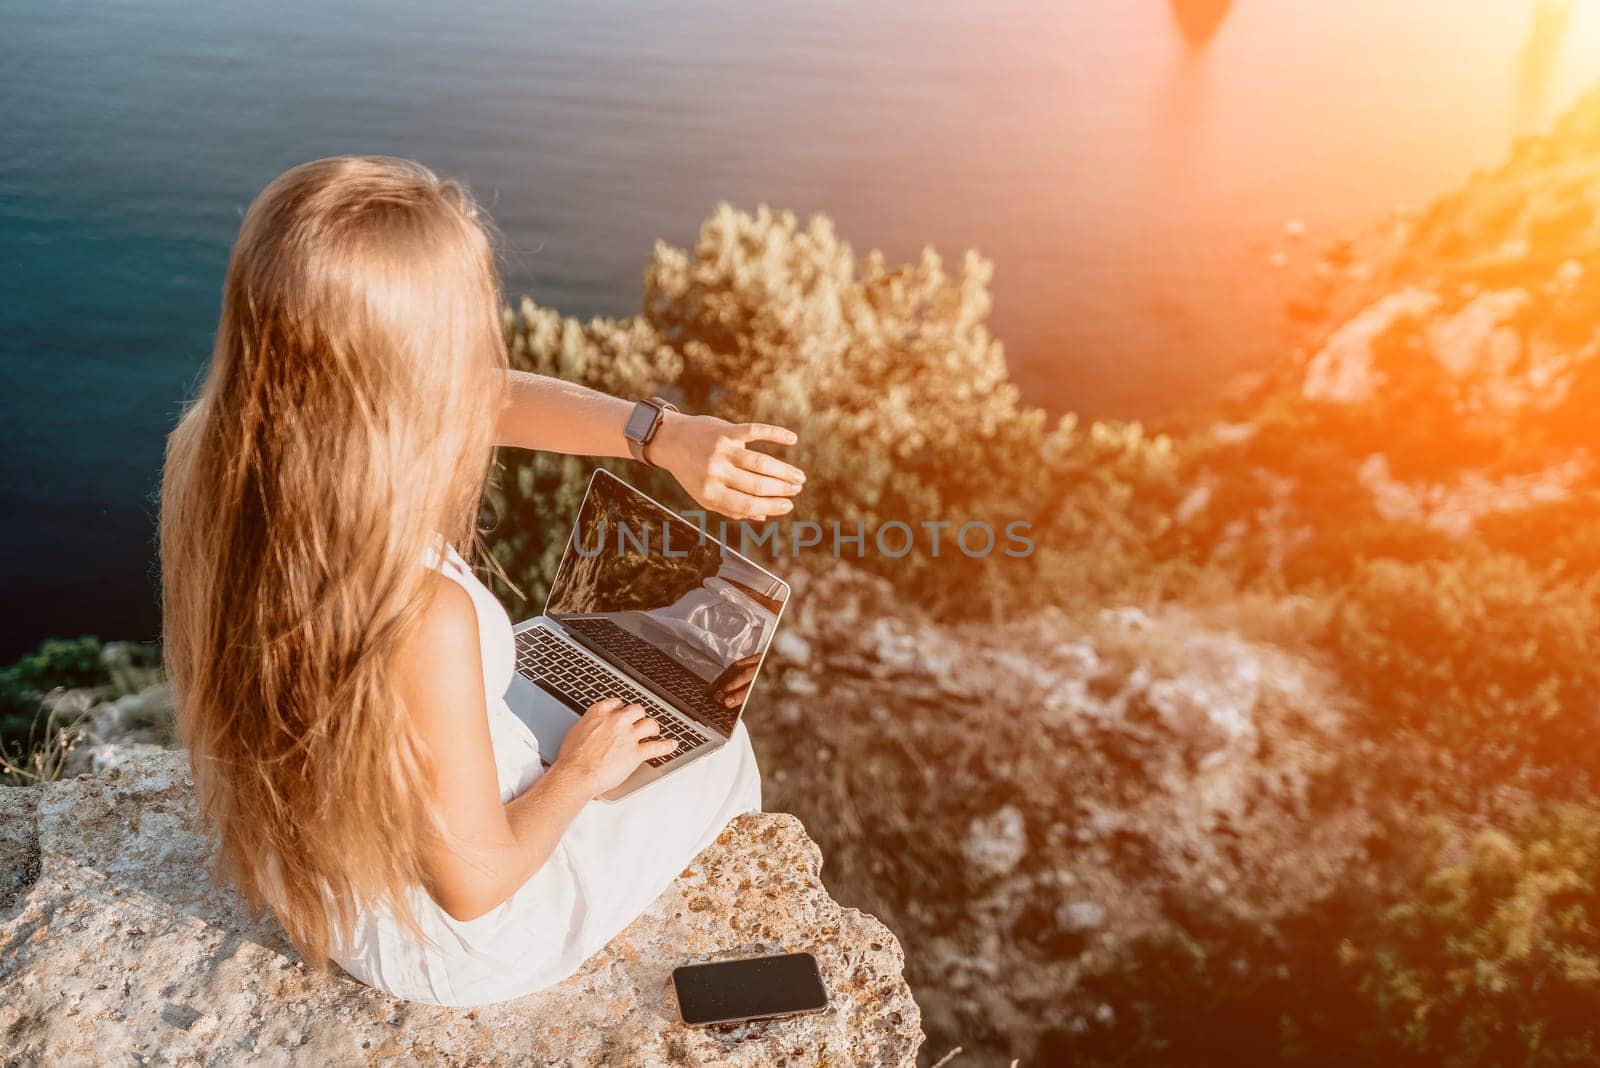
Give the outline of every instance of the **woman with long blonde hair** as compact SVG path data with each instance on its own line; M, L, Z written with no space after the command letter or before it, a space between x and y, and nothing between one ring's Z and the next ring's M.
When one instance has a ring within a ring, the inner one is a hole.
M572 385L507 370L493 249L470 195L415 163L385 158L334 158L298 166L268 185L245 215L229 266L213 357L202 386L170 438L160 505L165 647L205 818L217 841L220 869L256 905L269 905L309 962L337 961L359 979L408 999L463 1005L505 1000L564 978L639 912L736 813L759 808L759 778L743 726L719 752L615 805L589 805L648 759L672 751L639 706L602 701L570 731L553 766L542 768L535 739L500 699L513 670L509 618L466 565L494 446L618 457L630 455L624 429L632 404ZM795 441L784 429L668 412L644 459L669 470L700 504L739 519L787 513L804 474L748 443Z

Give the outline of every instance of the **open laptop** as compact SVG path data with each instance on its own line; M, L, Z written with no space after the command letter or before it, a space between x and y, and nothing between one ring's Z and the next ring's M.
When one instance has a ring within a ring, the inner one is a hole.
M613 697L640 704L679 745L671 754L649 760L604 799L615 801L687 766L726 744L737 724L790 592L787 584L602 468L592 476L542 614L515 626L516 672L505 698L511 710L531 728L545 763L554 763L566 733L593 703Z

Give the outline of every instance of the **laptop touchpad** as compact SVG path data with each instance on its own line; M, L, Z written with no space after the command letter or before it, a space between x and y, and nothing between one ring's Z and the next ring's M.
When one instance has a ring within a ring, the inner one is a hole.
M506 703L513 713L528 726L538 741L541 755L547 761L553 762L568 730L578 721L579 716L559 700L519 674L514 673L510 686L505 695Z

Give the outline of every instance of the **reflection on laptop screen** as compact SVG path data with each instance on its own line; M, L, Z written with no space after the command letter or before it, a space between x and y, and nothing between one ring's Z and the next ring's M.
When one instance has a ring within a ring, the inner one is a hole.
M557 621L577 640L672 702L679 710L725 736L734 727L773 632L788 590L779 580L602 469L591 482L546 605L545 615Z

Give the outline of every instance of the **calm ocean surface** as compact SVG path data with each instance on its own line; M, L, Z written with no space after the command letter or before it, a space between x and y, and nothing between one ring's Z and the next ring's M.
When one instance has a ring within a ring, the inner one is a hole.
M1501 153L1515 132L1542 121L1600 71L1600 2L1543 0L1546 23L1567 25L1529 48L1536 0L1238 0L1204 50L1187 46L1166 0L840 2L500 3L489 0L341 4L12 0L0 8L0 276L0 515L0 660L51 633L151 638L155 632L152 519L162 440L207 353L228 245L249 198L278 171L309 158L356 151L410 155L473 186L506 234L506 287L573 314L626 314L638 306L640 273L656 238L687 244L717 200L829 212L855 245L906 258L928 243L952 256L976 246L997 262L995 325L1030 398L1055 408L1123 416L1160 412L1197 398L1274 351L1283 289L1320 242L1436 192ZM1302 243L1283 234L1291 217L1310 227Z

